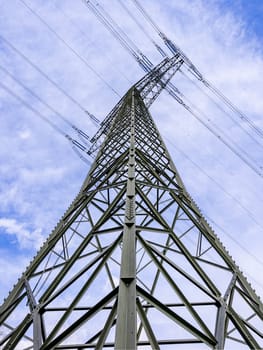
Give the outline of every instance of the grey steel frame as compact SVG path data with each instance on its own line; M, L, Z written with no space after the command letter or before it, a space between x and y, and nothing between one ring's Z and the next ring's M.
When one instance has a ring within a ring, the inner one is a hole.
M260 350L263 346L263 305L240 270L203 217L199 209L188 194L147 107L151 104L183 63L177 55L171 60L166 59L128 91L107 117L94 137L90 155L99 149L88 175L78 195L3 303L0 309L0 324L3 334L0 345L4 349L95 349L114 348L119 350L140 348L163 349L179 348L190 343L191 348L238 349L242 347Z

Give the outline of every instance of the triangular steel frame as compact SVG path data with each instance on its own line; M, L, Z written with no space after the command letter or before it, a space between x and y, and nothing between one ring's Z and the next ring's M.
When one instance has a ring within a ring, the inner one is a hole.
M4 350L11 349L114 349L202 349L206 348L223 349L261 349L263 345L263 305L240 270L204 218L199 209L187 192L175 166L143 99L139 87L146 84L134 85L115 107L101 127L94 142L98 144L104 134L104 140L100 142L99 151L78 195L32 261L0 308L0 323L2 334L0 345Z

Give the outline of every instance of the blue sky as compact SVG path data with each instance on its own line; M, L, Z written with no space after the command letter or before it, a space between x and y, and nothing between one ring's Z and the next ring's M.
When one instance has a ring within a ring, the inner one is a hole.
M1 163L0 176L0 268L1 274L8 270L8 277L0 282L0 300L6 294L35 253L44 238L48 235L77 193L88 170L87 165L80 160L72 150L67 140L6 91L0 88L0 132L1 142L0 159ZM102 120L128 88L142 76L143 72L132 58L92 15L82 1L24 1L38 14L77 52L82 59L73 54L71 50L19 0L0 2L0 35L10 43L84 108ZM154 117L188 190L225 244L261 296L263 296L262 261L261 254L263 226L262 211L262 179L222 144L164 92L150 109ZM261 128L263 107L262 94L263 53L262 44L263 5L261 1L212 1L192 0L170 1L153 0L142 2L166 34L181 47L206 76ZM91 135L97 130L82 109L57 88L0 38L1 59L0 65L65 117ZM250 139L206 98L179 74L173 81L195 105L244 151L259 164L263 163L259 146ZM116 1L100 1L142 51L156 64L160 62L161 58L149 41L140 31ZM0 69L1 82L66 132L74 134L68 125ZM148 24L144 24L147 30L161 46L161 41ZM126 2L130 9L143 21L130 0ZM109 89L110 84L118 94ZM89 66L96 70L96 75Z
M261 0L254 0L250 1L242 0L235 1L223 0L218 3L221 3L222 9L227 8L234 12L235 16L242 17L248 26L248 31L252 36L256 35L258 40L262 43L263 28L262 27L263 8L263 4Z

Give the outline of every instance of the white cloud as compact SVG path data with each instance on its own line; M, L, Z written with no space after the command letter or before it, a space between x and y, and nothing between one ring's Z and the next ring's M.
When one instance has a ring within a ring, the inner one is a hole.
M26 228L26 224L17 222L17 220L8 218L1 218L0 221L0 228L2 228L6 234L10 235L15 237L17 242L20 249L38 249L43 241L44 238L42 234L42 230L41 229L37 229L30 231L30 230Z
M18 132L18 137L22 138L21 139L25 140L31 137L31 133L30 131L25 129L26 130L20 130L22 131Z

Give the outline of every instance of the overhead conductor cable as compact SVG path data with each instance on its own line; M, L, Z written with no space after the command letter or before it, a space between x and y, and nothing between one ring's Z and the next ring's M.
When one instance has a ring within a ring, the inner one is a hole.
M62 129L50 120L40 112L19 96L13 91L0 81L0 87L7 92L16 99L22 104L30 110L36 115L50 126L58 133L66 138L71 144L73 149L83 161L84 160L84 158L86 163L90 164L90 162L82 155L81 155L79 151L77 153L77 148L82 151L86 154L88 154L88 149L78 141L72 138L69 134L65 133Z
M0 39L12 50L21 57L32 67L41 75L47 80L57 89L81 110L90 116L90 118L95 117L84 107L74 98L70 95L57 83L52 79L42 70L34 63L24 54L9 41L0 34Z
M243 123L238 123L235 118L231 116L231 114L224 109L215 99L206 92L195 82L180 68L179 71L181 73L193 84L206 96L230 119L242 129L248 136L251 139L261 147L263 148L263 145L254 137L249 133L243 125ZM141 30L153 44L162 56L167 55L155 42L143 26L131 12L128 8L123 2L123 0L118 0L121 5ZM172 45L170 42L170 47L173 47L173 54L177 53L181 55L188 67L188 71L193 74L193 70L189 69L189 65L194 68L195 74L193 75L197 75L197 79L200 81L204 79L199 71L197 72L197 68L193 64L184 54L180 48L173 43ZM158 34L163 38L166 37L159 28L153 21L150 17L145 11L139 3L136 3L137 7L151 23L154 27ZM175 88L173 85L172 89L175 90ZM165 90L169 90L168 86ZM176 93L180 93L177 89ZM165 38L166 42L169 39ZM168 93L172 94L171 92Z
M80 55L77 51L62 38L62 36L57 33L41 16L35 11L23 0L18 0L22 3L23 3L26 8L35 16L55 35L57 39L63 43L68 49L92 71L113 93L120 97L121 97L119 93L99 74L87 61L87 60Z
M44 105L49 109L58 117L64 121L66 123L73 129L74 129L86 144L87 144L87 141L89 141L89 136L79 128L73 124L65 117L59 112L57 111L51 106L36 94L24 84L19 80L9 71L5 68L0 65L0 69L6 74L10 77L18 84L21 86L28 92Z
M153 65L149 59L144 55L141 52L131 40L116 23L106 11L102 7L98 2L94 5L91 0L83 0L84 2L89 8L114 36L119 41L124 44L124 46L133 56L144 70L148 72L151 70ZM240 152L235 147L231 144L232 142L226 140L224 136L220 135L210 124L205 121L188 105L187 105L183 99L187 99L170 81L165 87L169 94L191 114L204 126L220 141L227 147L241 160L248 166L258 175L263 178L263 176L260 170L248 159L244 155L245 152ZM140 53L148 60L144 61L136 59L137 54ZM210 119L207 121L211 123ZM133 45L134 49L131 47Z
M261 138L263 138L263 130L259 127L252 121L242 112L222 93L206 79L204 77L201 73L192 62L176 44L172 41L163 33L140 3L138 0L132 0L138 9L142 14L147 21L151 24L154 29L162 39L166 45L173 54L178 53L182 56L186 64L195 77L205 85L212 92L232 110L242 121L247 123L252 130Z
M128 14L141 30L145 35L151 42L159 52L162 56L163 58L168 57L168 56L164 50L156 43L145 29L137 19L128 8L125 4L123 0L118 0L120 4Z

